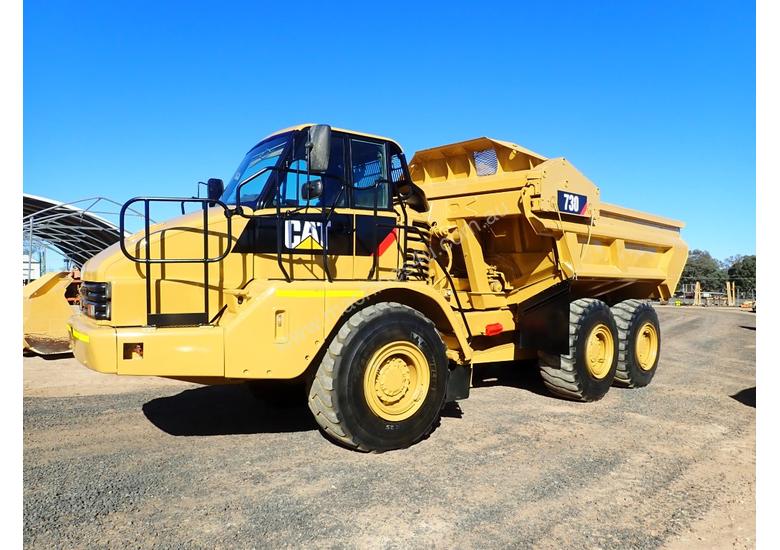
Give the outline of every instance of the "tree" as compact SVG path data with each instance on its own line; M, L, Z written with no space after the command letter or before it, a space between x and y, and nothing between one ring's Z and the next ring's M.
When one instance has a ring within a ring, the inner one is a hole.
M699 281L703 291L712 291L723 292L725 288L725 283L727 279L727 275L726 271L719 261L712 257L708 251L696 249L689 253L688 259L683 271L681 282L689 284Z
M746 292L751 292L755 290L756 286L756 255L742 256L732 263L728 269L728 278L736 283L737 288Z
M732 256L728 257L722 262L722 266L727 270L733 265L742 259L746 257L740 254L737 254Z

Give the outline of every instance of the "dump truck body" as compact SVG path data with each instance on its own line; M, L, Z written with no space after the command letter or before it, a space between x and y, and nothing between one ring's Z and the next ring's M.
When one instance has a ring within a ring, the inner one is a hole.
M305 382L313 412L327 434L351 446L368 450L394 448L417 441L442 402L467 397L472 364L535 357L540 353L566 355L570 350L570 307L578 307L585 327L594 320L592 354L600 367L612 365L596 382L602 386L623 371L629 383L642 382L617 360L618 329L607 308L633 299L670 298L680 276L688 252L680 236L681 223L602 203L599 189L564 159L548 159L511 143L483 138L421 151L407 164L399 145L386 138L305 124L273 134L251 149L222 196L205 199L136 198L124 206L142 208L157 200L194 203L197 211L143 230L100 253L83 267L81 313L70 320L69 329L75 356L91 369L109 373L164 376L209 383L239 380L293 379ZM636 320L642 336L629 336L656 351L661 342L646 309L633 305L627 309L629 331ZM568 391L581 400L591 400L596 394L576 380ZM402 435L383 438L376 433L397 428ZM357 380L362 380L362 397L355 397ZM657 353L646 370L654 371Z
M597 297L613 304L629 298L669 300L678 282L688 254L680 233L683 223L601 202L600 190L564 158L548 159L510 142L481 138L418 152L409 167L414 181L421 186L431 207L427 217L433 233L432 249L446 258L449 270L466 308L473 313L466 317L490 320L495 312L510 310L512 320L501 324L511 331L524 324L530 332L504 347L504 353L489 348L483 357L490 360L510 359L523 353L513 347L544 348L552 334L560 347L567 345L567 331L550 323L552 310L535 300L545 293L554 298L555 288L565 286L562 304L576 297ZM483 335L485 329L476 322L472 332ZM445 284L439 268L433 280ZM539 311L529 318L528 309ZM565 323L566 311L558 319Z
M529 294L518 289L547 280L550 285L569 278L590 289L592 296L614 295L616 300L622 295L669 300L677 283L687 257L687 248L680 236L681 222L601 202L599 189L564 158L547 159L516 145L486 137L418 152L410 163L412 177L424 190L431 207L428 218L441 236L469 228L464 237L468 241L473 233L479 239L471 253L480 254L485 266L472 266L467 277L477 292L489 292L490 280L488 265L505 266L507 273L503 274L515 291L508 294L509 303L522 302ZM503 304L503 299L478 302L475 307Z

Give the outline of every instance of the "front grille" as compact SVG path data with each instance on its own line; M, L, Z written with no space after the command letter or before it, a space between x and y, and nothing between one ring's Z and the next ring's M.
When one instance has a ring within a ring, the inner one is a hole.
M94 319L101 320L110 320L111 316L111 287L110 283L103 283L83 281L79 289L81 309L82 313Z

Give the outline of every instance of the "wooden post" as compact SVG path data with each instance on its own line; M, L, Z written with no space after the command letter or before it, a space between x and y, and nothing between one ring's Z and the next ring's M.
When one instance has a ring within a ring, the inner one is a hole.
M727 281L726 284L726 290L727 306L732 307L736 306L736 289L735 282L731 282Z

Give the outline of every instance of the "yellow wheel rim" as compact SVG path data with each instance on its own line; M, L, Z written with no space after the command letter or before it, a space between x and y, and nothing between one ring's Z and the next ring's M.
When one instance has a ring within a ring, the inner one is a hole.
M614 339L610 328L604 324L598 324L592 330L587 340L585 350L586 365L589 372L594 378L601 379L607 376L611 368L614 357Z
M370 410L379 417L389 421L402 421L414 415L422 405L428 393L430 385L430 368L427 360L419 348L412 343L400 341L388 344L379 349L370 359L364 377L364 394Z
M657 330L652 323L648 322L641 326L637 333L635 348L636 361L640 369L647 371L652 369L656 361L658 354L659 343Z

